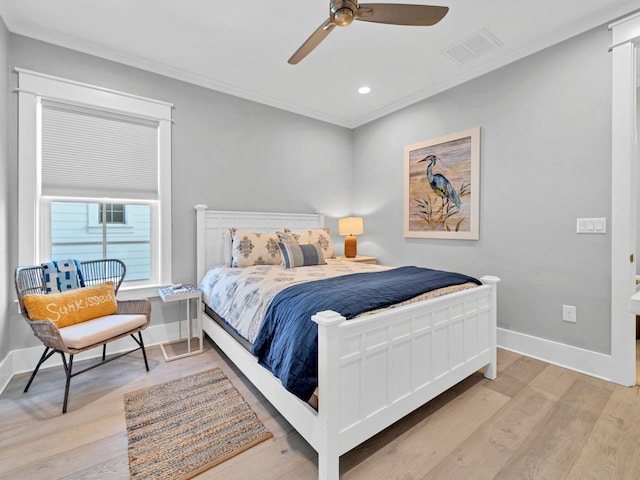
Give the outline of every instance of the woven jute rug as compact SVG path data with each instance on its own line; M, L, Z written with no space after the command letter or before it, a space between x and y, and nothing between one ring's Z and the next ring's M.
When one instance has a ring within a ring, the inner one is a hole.
M271 433L265 428L233 385L219 368L125 394L125 410L128 439L129 466L132 478L136 480L149 479L177 480L188 479L226 460L271 437Z

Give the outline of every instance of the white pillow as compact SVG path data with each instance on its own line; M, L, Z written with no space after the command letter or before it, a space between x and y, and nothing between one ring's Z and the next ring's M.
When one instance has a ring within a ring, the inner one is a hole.
M224 229L222 234L223 242L222 246L223 252L223 261L226 266L232 266L232 229Z

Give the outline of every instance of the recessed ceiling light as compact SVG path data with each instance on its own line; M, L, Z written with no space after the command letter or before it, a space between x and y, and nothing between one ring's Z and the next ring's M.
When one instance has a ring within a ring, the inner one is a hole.
M358 89L358 93L363 94L363 95L366 94L370 93L371 89L369 86L365 85L363 86L362 86Z

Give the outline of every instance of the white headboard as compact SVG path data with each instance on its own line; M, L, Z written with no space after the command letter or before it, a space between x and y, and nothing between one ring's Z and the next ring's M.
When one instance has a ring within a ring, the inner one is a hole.
M223 262L223 231L228 228L235 227L261 233L281 231L285 228L296 230L305 230L324 226L324 215L320 214L248 212L234 211L225 211L207 210L207 205L196 205L196 263L197 281L200 282L210 267Z

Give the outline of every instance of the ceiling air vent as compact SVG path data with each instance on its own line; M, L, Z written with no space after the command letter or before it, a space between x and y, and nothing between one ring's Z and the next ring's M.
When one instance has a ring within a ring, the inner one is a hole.
M497 48L503 45L495 36L485 29L481 30L444 50L442 53L459 64L465 64L483 55L492 51Z

